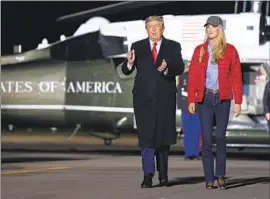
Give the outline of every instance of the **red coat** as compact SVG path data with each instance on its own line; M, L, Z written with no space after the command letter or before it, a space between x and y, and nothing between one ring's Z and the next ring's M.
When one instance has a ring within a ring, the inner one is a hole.
M242 104L242 95L243 91L242 84L242 75L241 66L238 53L236 49L233 45L227 43L225 53L223 57L218 60L218 69L219 94L220 100L231 99L235 98L235 104ZM206 42L200 45L195 48L190 65L189 69L188 82L188 103L202 102L204 96L206 76L206 69L207 69L209 53L208 54L207 47L208 43ZM198 63L200 53L201 46L204 46L205 52L202 63Z

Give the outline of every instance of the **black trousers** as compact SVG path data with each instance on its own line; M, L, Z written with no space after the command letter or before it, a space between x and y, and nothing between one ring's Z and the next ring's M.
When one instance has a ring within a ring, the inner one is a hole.
M168 180L168 159L170 146L162 146L164 147L156 148L155 152L156 158L157 171L159 172L159 180Z

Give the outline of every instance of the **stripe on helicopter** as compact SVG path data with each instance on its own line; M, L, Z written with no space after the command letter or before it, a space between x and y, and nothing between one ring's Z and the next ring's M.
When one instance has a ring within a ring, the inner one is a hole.
M1 105L1 109L5 109L24 110L33 110L37 109L42 110L67 110L86 111L107 112L115 112L130 113L134 113L133 108L117 107L112 107L94 106L88 106L70 105Z

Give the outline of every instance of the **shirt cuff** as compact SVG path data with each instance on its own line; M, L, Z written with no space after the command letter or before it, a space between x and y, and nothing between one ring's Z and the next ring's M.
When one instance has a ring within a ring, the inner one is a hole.
M127 67L130 71L132 69L133 65L132 65L128 63L127 62Z
M167 75L168 72L168 68L166 68L163 73L165 74L163 75Z

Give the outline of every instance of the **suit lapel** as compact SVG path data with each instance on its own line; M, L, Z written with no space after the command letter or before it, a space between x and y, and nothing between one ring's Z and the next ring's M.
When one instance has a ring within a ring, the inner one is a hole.
M165 58L163 56L166 49L167 40L164 36L162 39L162 40L158 55L156 62L156 64L161 63L163 58Z
M164 37L163 36L160 48L158 54L157 59L155 64L153 59L152 52L152 51L150 43L149 38L146 38L143 43L144 43L144 46L147 57L150 57L153 64L154 63L155 65L159 64L160 65L162 61L164 53L166 50L167 39Z
M153 63L152 51L149 39L150 38L146 38L143 43L144 43L144 50L146 54L146 56L147 58L148 56Z

